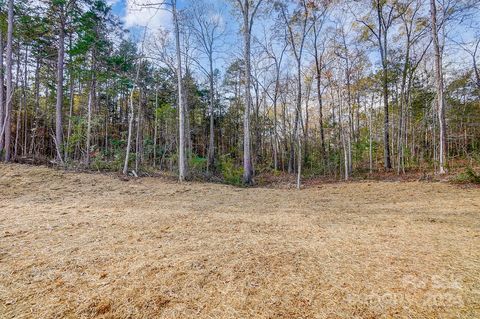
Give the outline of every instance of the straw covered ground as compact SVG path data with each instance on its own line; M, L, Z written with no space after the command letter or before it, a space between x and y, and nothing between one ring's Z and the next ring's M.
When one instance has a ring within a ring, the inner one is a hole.
M0 318L480 318L480 188L463 189L444 183L402 182L359 182L316 185L302 190L255 188L243 189L223 185L192 183L180 184L160 179L146 178L123 181L114 176L65 172L39 167L0 164Z

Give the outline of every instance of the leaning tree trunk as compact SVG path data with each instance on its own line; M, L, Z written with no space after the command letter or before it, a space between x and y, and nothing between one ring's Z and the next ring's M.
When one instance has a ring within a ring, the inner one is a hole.
M440 50L440 46L438 37L437 22L437 13L435 0L430 0L432 28L432 34L434 46L435 62L435 80L436 84L437 106L438 110L437 112L439 124L439 173L443 175L446 171L445 169L446 161L446 129L444 97L444 87L442 65L442 58Z
M406 54L402 73L400 95L400 104L399 117L398 128L397 151L397 174L400 174L401 172L405 173L404 160L404 135L407 135L404 129L407 104L407 93L406 88L408 71L410 67L410 38L408 35L407 37Z
M278 135L278 130L277 125L278 127L277 121L278 123L277 115L278 93L279 95L280 73L280 69L279 62L276 61L276 71L275 88L273 102L274 121L273 130L274 130L273 135L273 151L274 169L275 173L278 169L278 152L279 148Z
M130 153L132 136L133 124L134 114L133 97L135 86L131 90L129 99L128 122L128 129L127 142L125 158L123 170L123 174L127 176L128 170L129 159ZM138 71L139 67L138 66L137 73L137 79L138 77Z
M136 75L133 84L133 86L130 92L128 107L128 127L127 144L125 156L124 165L122 173L127 176L128 171L130 151L131 147L132 134L133 130L134 110L134 106L133 102L134 94L138 81L140 72L140 68L142 63L142 58L140 58L137 64ZM142 44L141 49L141 57L143 58L143 53L146 30L148 30L145 28L143 36Z

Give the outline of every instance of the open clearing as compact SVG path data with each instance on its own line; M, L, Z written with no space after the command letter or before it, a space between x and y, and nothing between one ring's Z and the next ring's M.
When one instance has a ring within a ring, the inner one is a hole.
M112 176L63 172L41 167L1 164L0 169L0 318L400 318L480 318L480 189L463 189L443 183L397 182L372 182L327 184L302 190L250 188L244 189L221 185L192 183L182 184L151 178L122 181Z

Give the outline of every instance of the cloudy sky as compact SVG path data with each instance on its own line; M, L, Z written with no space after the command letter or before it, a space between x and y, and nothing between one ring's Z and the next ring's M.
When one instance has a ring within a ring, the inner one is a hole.
M171 23L171 15L166 11L151 7L146 8L141 6L144 4L155 3L151 0L111 0L112 8L117 15L121 17L127 28L142 27L147 26L152 29L157 29L160 27L168 27Z

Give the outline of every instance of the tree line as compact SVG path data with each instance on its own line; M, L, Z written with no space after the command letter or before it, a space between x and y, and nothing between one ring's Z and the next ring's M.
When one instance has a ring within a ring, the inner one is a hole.
M118 171L135 175L161 170L178 174L179 179L219 177L228 182L252 184L256 174L283 172L296 175L298 188L303 177L324 176L347 179L355 174L388 171L404 174L410 170L431 170L442 174L457 163L464 165L480 160L480 75L478 61L480 48L479 3L473 0L357 0L231 0L224 3L201 1L126 2L130 7L168 12L172 21L162 28L151 28L148 24L128 30L105 0L46 0L35 2L6 0L0 2L0 154L4 161L49 162L68 167Z

